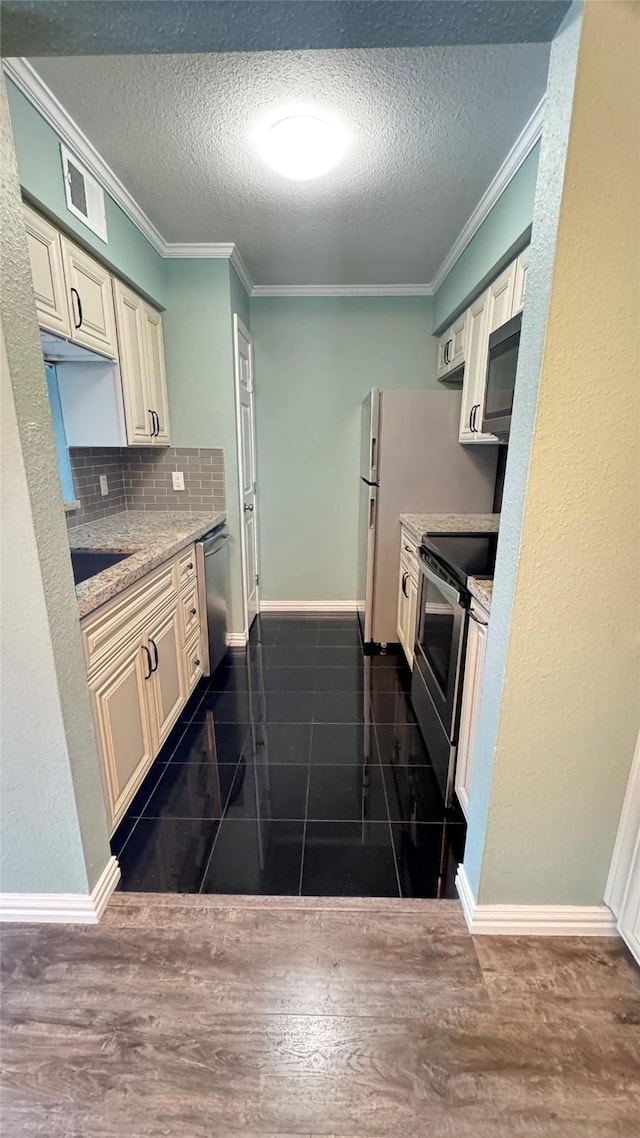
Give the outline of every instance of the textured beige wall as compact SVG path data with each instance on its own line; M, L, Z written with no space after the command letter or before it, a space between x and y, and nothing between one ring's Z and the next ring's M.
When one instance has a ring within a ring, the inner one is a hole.
M599 904L602 898L639 721L640 473L640 283L640 4L623 0L585 4L554 268L507 655L478 894L480 903Z

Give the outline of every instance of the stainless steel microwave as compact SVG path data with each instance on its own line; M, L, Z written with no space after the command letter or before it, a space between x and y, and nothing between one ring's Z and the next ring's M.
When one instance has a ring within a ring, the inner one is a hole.
M489 339L488 366L482 420L482 431L493 434L506 441L509 435L522 320L521 312L492 333Z

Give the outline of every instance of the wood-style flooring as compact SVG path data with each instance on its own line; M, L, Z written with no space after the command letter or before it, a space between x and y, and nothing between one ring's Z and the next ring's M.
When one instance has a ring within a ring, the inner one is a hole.
M289 1138L303 1136L374 1138L637 1138L640 1131L640 979L622 943L616 940L471 938L456 902L244 898L122 894L114 896L99 927L5 925L2 932L3 962L2 1137L68 1138Z

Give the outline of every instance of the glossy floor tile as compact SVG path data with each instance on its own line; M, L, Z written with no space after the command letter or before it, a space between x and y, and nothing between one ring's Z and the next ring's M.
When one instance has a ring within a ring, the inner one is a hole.
M321 896L454 897L454 875L464 850L465 826L458 811L445 811L426 748L410 707L410 673L403 656L363 656L355 616L271 615L255 620L246 651L230 651L212 678L202 681L135 797L111 844L122 868L122 890Z

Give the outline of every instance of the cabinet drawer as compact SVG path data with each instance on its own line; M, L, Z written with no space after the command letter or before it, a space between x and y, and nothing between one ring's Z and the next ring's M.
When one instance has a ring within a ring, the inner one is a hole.
M81 624L86 662L89 674L93 673L127 642L129 638L136 635L155 612L176 599L177 595L177 569L175 561L170 561L148 574L124 592L82 620Z
M202 655L200 631L199 628L186 647L184 652L185 670L185 675L187 698L194 689L203 674Z
M193 545L177 557L178 573L178 588L181 589L190 582L195 582L196 574L196 570L195 547Z
M199 610L197 581L184 587L180 595L179 608L181 619L182 640L184 644L191 639L193 635L198 633L200 628L200 615Z

